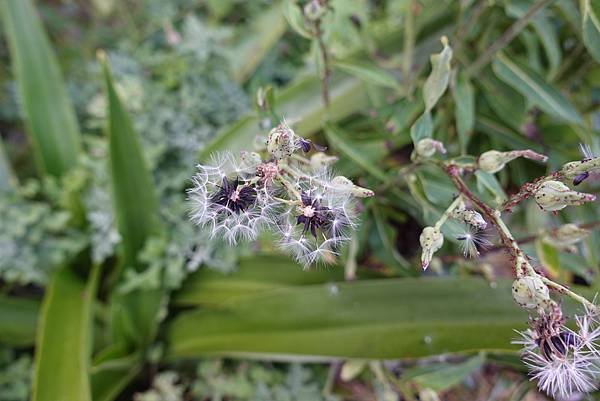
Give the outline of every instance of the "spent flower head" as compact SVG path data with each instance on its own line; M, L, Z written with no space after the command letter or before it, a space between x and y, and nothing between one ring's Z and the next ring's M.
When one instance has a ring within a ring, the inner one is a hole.
M569 205L581 205L595 200L595 195L572 190L560 181L550 180L542 183L535 192L534 197L536 202L540 208L546 211L557 211L562 209Z
M596 317L587 310L585 314L575 318L575 329L569 329L565 323L560 307L556 306L550 310L542 312L535 318L530 318L528 329L520 333L521 338L513 342L522 346L522 359L530 371L531 379L536 380L539 388L552 397L568 398L575 393L587 393L598 389L600 355L598 350L597 341L600 336L600 331Z
M215 155L209 164L198 165L198 171L193 178L193 186L188 191L192 209L191 219L197 224L206 227L213 239L222 238L231 244L244 240L254 240L262 230L272 231L279 237L277 241L283 250L291 254L305 266L321 261L332 262L340 251L341 246L349 239L351 230L356 229L357 225L355 198L373 196L373 191L354 185L347 177L333 175L328 168L312 168L330 164L335 158L325 155L321 152L324 148L296 135L284 121L271 131L267 143L267 155L264 159L257 152L241 152L237 157L227 152ZM314 163L300 156L292 158L293 153L297 151L308 152L313 149L318 150L322 163Z

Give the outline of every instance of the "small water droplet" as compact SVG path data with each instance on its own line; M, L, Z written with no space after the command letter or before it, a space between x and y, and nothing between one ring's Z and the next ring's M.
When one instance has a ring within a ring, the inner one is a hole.
M490 288L495 289L496 289L498 285L497 282L490 282Z
M431 336L424 336L423 340L425 343L426 344L431 344L432 342L433 341Z
M328 291L330 295L335 295L339 294L339 286L335 284L330 284L328 287Z

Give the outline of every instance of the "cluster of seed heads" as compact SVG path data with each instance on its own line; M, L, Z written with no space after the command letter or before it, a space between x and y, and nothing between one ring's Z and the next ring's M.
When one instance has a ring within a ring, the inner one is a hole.
M255 240L264 229L275 234L280 248L293 255L298 262L306 266L318 262L333 262L344 244L350 239L351 231L357 228L356 198L373 196L373 191L354 185L347 177L333 175L328 165L337 159L322 153L324 148L296 135L294 131L284 122L271 130L266 145L266 158L255 152L243 152L238 155L223 153L213 155L211 162L197 166L198 171L193 178L193 187L187 191L192 205L192 220L197 224L207 228L212 239L223 239L232 245L241 240ZM312 150L316 151L309 160L303 156Z

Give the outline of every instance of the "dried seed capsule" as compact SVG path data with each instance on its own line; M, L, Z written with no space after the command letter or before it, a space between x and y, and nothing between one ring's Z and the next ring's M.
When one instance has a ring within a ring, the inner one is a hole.
M595 195L579 192L572 190L563 183L559 181L550 180L543 182L535 192L535 200L541 209L548 211L557 211L562 209L569 205L578 205L595 200Z
M422 157L431 157L437 152L444 154L447 152L442 142L430 138L426 138L419 141L415 149L417 154Z
M296 140L296 136L293 130L284 122L272 129L269 135L267 143L267 151L276 159L282 159L292 155L297 148Z
M549 305L551 301L548 288L539 277L527 276L516 279L513 283L512 290L513 298L517 304L524 308L529 309L544 308Z
M425 271L430 263L434 253L439 250L443 246L444 238L439 229L430 226L424 228L420 236L420 242L422 249L421 262L422 260L422 267Z
M361 198L365 198L374 196L374 192L372 190L355 185L351 180L343 176L335 176L331 182L335 190L340 191L346 191L353 196Z
M478 162L478 167L482 170L492 174L498 172L504 168L507 163L519 157L522 157L543 162L547 161L547 156L535 152L528 149L526 150L521 150L505 152L501 152L494 150L487 151L480 155Z

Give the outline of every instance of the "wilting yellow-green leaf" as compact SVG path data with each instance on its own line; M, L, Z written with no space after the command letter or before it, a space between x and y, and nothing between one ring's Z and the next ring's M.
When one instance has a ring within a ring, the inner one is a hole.
M427 110L431 110L442 96L448 85L451 69L451 63L453 52L451 47L449 46L447 38L445 36L441 39L443 46L443 50L438 54L431 55L432 70L424 85L423 94Z
M78 400L85 401L91 399L89 372L92 337L92 314L99 268L93 268L87 282L84 282L74 268L67 266L61 268L54 273L46 290L38 324L35 357L35 366L32 401Z
M80 147L80 135L75 113L66 91L59 65L31 0L1 0L0 5L0 13L8 41L13 66L23 106L27 131L30 136L36 164L41 174L60 176L76 165Z

